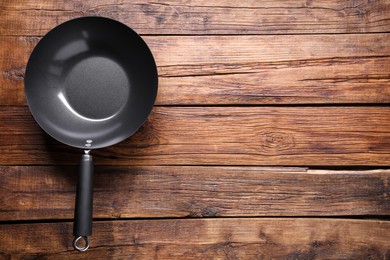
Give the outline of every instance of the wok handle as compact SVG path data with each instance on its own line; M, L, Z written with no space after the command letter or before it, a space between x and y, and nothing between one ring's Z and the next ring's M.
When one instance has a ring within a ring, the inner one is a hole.
M75 237L73 241L73 245L76 250L80 251L84 251L88 249L89 245L88 236L92 235L92 214L93 192L93 172L94 164L93 166L92 156L88 154L82 155L79 167L79 172L77 186L75 209L74 220L73 234ZM84 246L78 246L77 243L82 237L84 241Z

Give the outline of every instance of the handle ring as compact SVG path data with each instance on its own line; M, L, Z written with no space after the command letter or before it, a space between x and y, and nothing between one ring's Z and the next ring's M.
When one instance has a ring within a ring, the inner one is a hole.
M77 236L79 237L75 237L73 241L73 245L74 249L78 250L78 251L82 252L86 251L89 247L90 246L89 241L87 236ZM81 247L77 245L77 244L80 239L83 239L85 243L84 247Z

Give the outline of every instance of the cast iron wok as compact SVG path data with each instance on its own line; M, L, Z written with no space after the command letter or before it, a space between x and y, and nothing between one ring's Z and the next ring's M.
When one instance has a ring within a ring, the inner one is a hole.
M156 65L151 52L140 36L127 26L117 21L101 17L84 17L71 20L56 27L46 34L34 49L27 64L25 78L25 93L31 113L42 129L51 136L64 144L86 150L81 158L76 197L75 214L73 235L75 236L73 243L76 250L83 251L89 248L88 236L92 235L92 188L93 166L92 157L89 153L90 150L113 145L129 137L141 127L150 113L154 104L157 93L158 79ZM78 242L81 238L85 241L84 246L78 246Z

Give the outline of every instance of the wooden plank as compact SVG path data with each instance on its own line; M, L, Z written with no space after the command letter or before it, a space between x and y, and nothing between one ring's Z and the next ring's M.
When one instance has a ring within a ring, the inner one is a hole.
M115 221L111 222L101 221L94 223L94 233L91 239L91 248L83 253L75 252L71 246L72 232L72 223L46 223L7 225L0 225L0 249L3 259L29 259L33 258L56 259L195 259L336 259L388 259L390 255L390 222L373 220L307 219L239 219L204 219L148 220Z
M272 166L276 165L293 166L387 166L390 159L390 107L304 107L155 107L145 125L133 136L117 145L92 152L98 165L243 165ZM45 135L33 119L27 107L8 107L2 106L0 110L0 126L0 165L59 165L74 164L78 162L81 151L63 145Z
M162 105L255 104L297 104L330 103L390 103L390 34L364 34L362 35L316 35L244 36L162 37L150 36L145 39L155 56L159 74L159 91L157 104ZM0 38L2 44L0 48L0 105L26 105L23 89L24 70L29 56L40 37L4 37Z
M304 168L284 168L238 167L162 166L124 167L101 167L97 166L95 170L94 185L94 218L150 218L173 217L217 217L258 216L333 216L390 215L390 199L387 195L390 191L390 170L343 171L325 170L312 170ZM0 221L19 220L66 219L73 219L76 182L76 167L66 167L13 166L9 167L0 167Z
M217 0L212 1L203 0L181 1L152 1L116 0L102 1L95 0L81 1L61 1L3 0L1 4L2 14L0 21L0 35L42 35L55 26L72 18L92 15L104 16L119 20L133 28L139 33L144 34L287 34L330 33L377 32L388 32L390 28L390 4L389 0L369 1L339 1L335 0L303 1L288 0L282 1L251 1Z

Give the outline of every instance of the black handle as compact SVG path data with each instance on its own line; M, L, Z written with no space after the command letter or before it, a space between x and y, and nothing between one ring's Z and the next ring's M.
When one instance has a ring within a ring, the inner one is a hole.
M81 158L79 169L79 173L77 187L75 209L73 234L75 238L73 242L73 246L80 251L84 251L88 249L89 245L88 236L92 235L92 214L93 192L93 165L92 156L88 154L84 154ZM77 246L77 242L81 239L82 237L85 241L84 247Z

